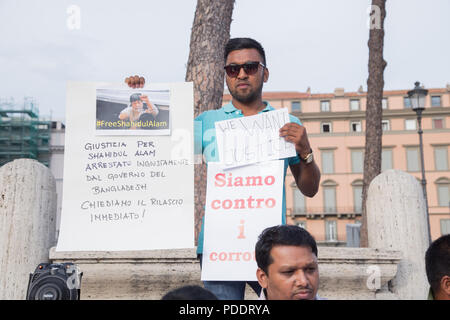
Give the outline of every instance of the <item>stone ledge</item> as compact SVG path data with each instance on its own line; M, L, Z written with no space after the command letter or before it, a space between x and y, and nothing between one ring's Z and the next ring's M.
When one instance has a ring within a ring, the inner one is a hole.
M56 251L56 247L51 247L49 254L50 260L59 261L69 260L74 262L76 261L84 263L123 263L127 262L132 263L172 262L173 261L188 260L197 259L196 248L188 249L154 250L122 251Z
M399 251L388 250L384 250L373 248L353 248L331 247L320 247L319 245L318 249L319 263L324 262L330 260L335 262L341 260L344 264L345 262L356 263L365 263L373 261L379 263L398 263L402 258L402 253Z
M82 299L159 299L169 290L186 285L201 285L200 276L200 268L195 249L103 252L56 252L54 247L50 251L50 261L55 262L75 262L84 273L82 283ZM366 248L345 248L319 247L320 295L325 298L334 299L396 299L395 295L389 292L387 284L395 275L402 256L401 252ZM368 289L366 283L369 276L367 271L369 267L374 265L379 267L381 287L373 290ZM257 299L256 295L247 286L246 299Z
M108 260L115 261L130 260L145 263L148 261L153 261L177 259L197 259L196 248L188 249L154 250L122 251L57 251L52 247L49 254L51 260L62 260L99 261ZM373 248L354 248L322 247L318 246L318 250L319 262L335 261L342 260L342 262L351 262L349 263L360 262L375 261L379 263L398 263L402 256L401 251L385 250Z

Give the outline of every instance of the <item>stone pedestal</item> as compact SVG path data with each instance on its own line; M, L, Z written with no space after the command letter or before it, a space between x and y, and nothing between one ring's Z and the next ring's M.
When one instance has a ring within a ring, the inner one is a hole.
M29 276L40 262L49 262L49 248L55 245L56 188L54 179L49 169L35 160L25 159L19 159L0 167L0 299L25 299Z
M416 178L404 172L397 170L388 170L375 178L371 183L368 190L367 204L367 215L369 247L402 251L403 258L399 265L397 274L391 283L393 292L401 299L426 299L429 286L426 278L424 257L429 244L426 209L422 188Z
M75 262L84 274L81 285L81 299L160 299L167 291L186 285L202 285L200 278L201 273L199 263L196 257L195 249L113 252L56 252L53 247L50 252L50 259L54 262ZM319 247L320 296L331 299L398 299L388 289L387 283L394 277L397 271L397 265L401 258L401 252L362 248L339 248ZM247 286L245 299L257 299L256 294ZM373 275L375 281L379 286L372 286ZM371 271L375 268L379 272L375 274Z
M397 266L402 257L402 252L389 250L366 248L344 248L318 247L320 283L319 295L325 298L339 300L387 300L398 299L398 296L391 292L388 285L389 281L393 279L397 272Z

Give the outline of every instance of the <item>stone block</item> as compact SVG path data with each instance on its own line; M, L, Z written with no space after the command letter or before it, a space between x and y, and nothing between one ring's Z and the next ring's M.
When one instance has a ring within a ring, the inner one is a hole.
M0 299L25 299L29 275L41 262L49 262L49 248L55 245L56 195L56 186L55 181L49 169L37 161L28 159L17 159L0 167Z
M429 286L426 276L424 256L429 244L426 208L422 188L414 176L398 170L389 170L374 178L369 187L367 201L367 218L369 247L382 249L402 251L404 255L398 267L398 273L391 283L393 292L401 299L426 299Z

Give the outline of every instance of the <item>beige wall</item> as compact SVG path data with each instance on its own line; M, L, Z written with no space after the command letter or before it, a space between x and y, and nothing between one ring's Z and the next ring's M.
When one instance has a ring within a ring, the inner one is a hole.
M303 218L292 219L287 222L290 223L294 223L302 221L302 222L306 222L306 228L314 237L317 242L321 244L326 242L325 225L325 221L328 220L337 221L337 230L338 242L346 242L346 224L354 224L356 220L361 220L359 219L350 219L333 217L309 219L302 217Z

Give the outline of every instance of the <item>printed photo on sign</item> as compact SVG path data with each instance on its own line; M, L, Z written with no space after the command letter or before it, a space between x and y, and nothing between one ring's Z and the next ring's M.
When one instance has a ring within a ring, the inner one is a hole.
M96 91L96 135L170 135L170 90L164 90L126 89L104 88L98 88Z

